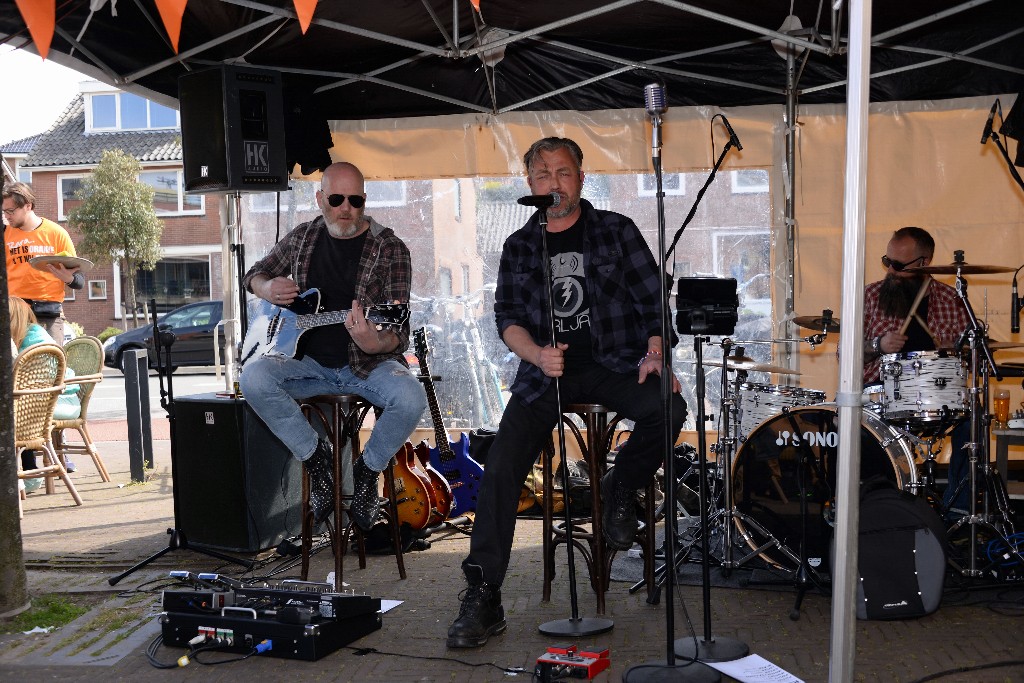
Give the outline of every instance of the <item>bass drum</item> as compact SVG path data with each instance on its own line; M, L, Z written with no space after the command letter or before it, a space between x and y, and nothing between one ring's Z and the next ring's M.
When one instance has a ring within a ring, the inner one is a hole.
M731 486L736 513L734 520L740 538L771 565L796 569L799 565L801 530L800 496L807 500L807 549L810 566L815 567L827 565L828 549L833 527L838 444L838 416L834 404L790 408L786 413L770 418L757 427L740 448L733 462ZM860 482L880 476L904 490L916 490L917 473L907 435L897 431L872 412L863 412L860 432L861 444Z

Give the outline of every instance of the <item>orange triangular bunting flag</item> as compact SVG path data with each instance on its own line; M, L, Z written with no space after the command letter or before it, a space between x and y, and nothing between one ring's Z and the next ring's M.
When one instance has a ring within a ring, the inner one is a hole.
M480 1L482 0L470 0L471 3L478 13L480 13Z
M318 0L293 0L294 5L302 33L305 34L310 24L318 2Z
M46 59L51 44L55 26L55 0L16 0L16 4L27 27L37 50L43 59Z
M183 14L188 0L155 0L158 9L163 23L170 39L175 52L177 55Z

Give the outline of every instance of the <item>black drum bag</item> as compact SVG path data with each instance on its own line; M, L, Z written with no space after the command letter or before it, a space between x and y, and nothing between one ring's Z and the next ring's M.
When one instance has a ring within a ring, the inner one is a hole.
M944 527L938 515L924 499L898 489L889 482L867 481L862 484L859 539L859 573L857 615L858 619L885 620L920 617L935 612L941 601L947 556Z

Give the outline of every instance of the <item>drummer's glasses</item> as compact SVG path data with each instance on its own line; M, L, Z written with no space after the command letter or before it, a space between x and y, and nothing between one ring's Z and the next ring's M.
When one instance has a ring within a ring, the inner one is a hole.
M351 195L337 194L332 194L327 197L328 204L333 207L341 206L344 202L347 199L352 208L359 209L364 206L366 199L361 195L355 194Z
M881 257L881 263L886 268L892 268L895 272L900 272L907 268L912 266L919 262L924 260L926 257L922 256L905 263L900 262L889 258L886 254Z

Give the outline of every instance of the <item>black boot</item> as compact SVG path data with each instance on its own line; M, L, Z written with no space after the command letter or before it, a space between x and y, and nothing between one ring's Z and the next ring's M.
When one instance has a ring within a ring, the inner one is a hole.
M315 523L319 524L334 511L333 447L327 440L320 438L312 455L305 463L309 474L310 486L310 504L314 517Z
M469 584L459 597L461 603L459 615L448 630L447 648L466 648L482 646L486 643L490 636L500 634L507 629L499 587L488 584L483 581L482 570L477 566L471 565L465 568Z
M352 502L349 512L350 518L354 521L358 528L365 532L369 531L377 520L380 513L381 500L378 494L378 478L380 473L367 467L361 456L353 464L353 478L354 488Z
M603 512L602 516L603 532L604 538L609 547L618 550L627 550L633 545L638 529L638 521L636 511L636 491L619 485L615 480L615 473L614 468L602 478L601 485Z

